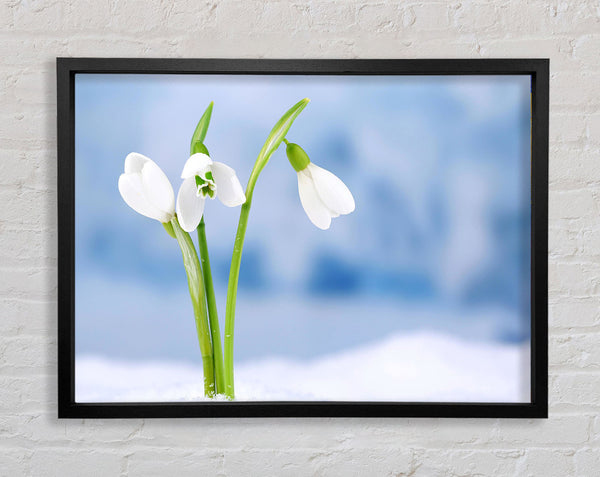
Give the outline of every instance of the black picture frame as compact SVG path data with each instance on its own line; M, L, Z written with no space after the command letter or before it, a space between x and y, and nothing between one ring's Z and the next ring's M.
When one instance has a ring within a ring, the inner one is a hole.
M547 306L548 198L549 59L461 59L305 60L88 58L57 58L58 234L58 418L161 418L206 417L413 417L548 418L548 329ZM75 398L75 123L75 77L77 73L168 74L189 74L366 75L530 75L532 115L531 134L531 403L445 403L335 402L209 402L115 403L76 403Z

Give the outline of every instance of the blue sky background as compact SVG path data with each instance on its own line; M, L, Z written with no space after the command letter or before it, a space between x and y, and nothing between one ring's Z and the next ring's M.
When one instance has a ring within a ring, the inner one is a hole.
M281 148L272 157L256 187L243 255L236 325L236 357L239 361L274 355L306 359L380 339L395 332L429 329L474 340L512 343L529 340L530 181L530 78L526 76L409 76L403 77L76 75L76 352L115 358L200 360L187 284L178 246L158 222L137 214L124 203L116 187L127 153L134 151L150 157L167 173L177 194L181 170L189 154L189 141L197 121L210 101L216 102L206 144L213 159L234 167L244 187L259 150L276 120L293 104L306 96L312 99L286 137L305 148L312 161L338 175L355 195L356 212L333 220L331 229L322 232L309 222L298 199L296 174ZM227 208L217 200L207 203L205 216L221 321L224 317L225 291L239 208Z

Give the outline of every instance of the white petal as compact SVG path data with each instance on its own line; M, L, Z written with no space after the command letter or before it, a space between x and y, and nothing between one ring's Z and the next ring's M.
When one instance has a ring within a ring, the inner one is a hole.
M128 154L125 160L124 169L125 173L140 173L143 167L148 161L153 162L149 158L141 154L135 152L131 152L133 153Z
M119 177L118 186L121 196L128 205L137 212L147 217L164 222L168 222L171 217L148 201L144 191L141 174L124 174Z
M171 219L175 212L174 193L170 182L164 172L153 161L149 160L143 166L141 174L145 194L151 204L162 211L169 216L167 222Z
M243 189L237 176L234 169L220 162L213 162L211 168L214 180L217 187L217 196L223 204L229 207L233 207L238 206L244 203L246 199Z
M177 214L179 222L183 230L187 232L191 232L195 230L199 224L203 214L205 203L205 198L196 196L196 183L194 177L190 177L183 182L178 192L176 207Z
M324 204L332 211L337 214L347 214L351 212L355 209L355 201L348 187L336 176L332 173L310 162L307 168L313 180L316 190Z
M196 153L189 157L184 166L182 171L181 178L186 179L194 176L198 174L204 170L213 163L208 155L201 153Z
M317 192L314 186L312 179L305 169L305 170L298 172L298 187L300 199L303 207L307 215L313 224L319 228L324 230L329 228L332 214L322 201Z

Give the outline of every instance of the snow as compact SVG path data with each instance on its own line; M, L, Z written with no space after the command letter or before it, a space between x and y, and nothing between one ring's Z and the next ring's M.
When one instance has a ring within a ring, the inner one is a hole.
M412 402L529 402L529 372L530 354L528 344L513 344L468 341L439 333L420 332L409 334L398 334L377 342L306 361L286 359L275 357L246 362L236 363L236 401L389 401ZM201 365L172 361L155 361L133 362L113 360L98 356L78 355L76 359L76 402L132 402L203 401L202 376Z

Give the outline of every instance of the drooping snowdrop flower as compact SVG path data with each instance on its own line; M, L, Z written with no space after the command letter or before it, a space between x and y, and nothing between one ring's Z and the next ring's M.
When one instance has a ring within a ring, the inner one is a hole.
M191 232L196 229L202 217L207 197L211 199L218 197L223 204L229 207L233 207L243 204L246 200L244 192L235 172L231 167L219 162L213 162L207 154L201 153L194 153L185 163L181 176L184 181L179 190L176 203L176 209L179 222L184 231Z
M296 144L286 142L286 153L291 164L297 172L298 178L298 188L301 203L310 221L319 228L324 230L330 228L331 218L350 213L355 210L355 201L348 187L336 176L330 172L312 163L303 149Z
M167 223L173 218L175 211L175 205L173 188L167 177L157 164L147 157L141 154L133 152L125 158L124 173L119 177L118 184L119 192L126 203L137 212L150 218L155 219L163 223Z

